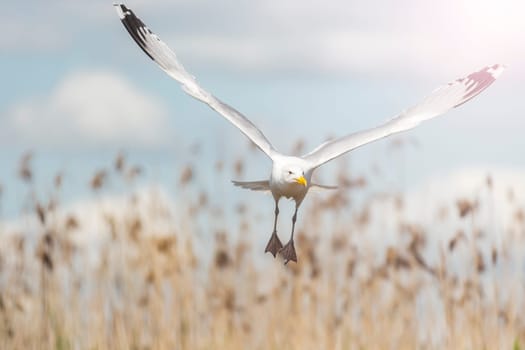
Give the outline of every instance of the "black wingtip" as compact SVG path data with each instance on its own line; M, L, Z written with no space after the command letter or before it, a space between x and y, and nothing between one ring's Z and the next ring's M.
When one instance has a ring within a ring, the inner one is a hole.
M467 88L461 102L454 106L454 108L458 107L462 105L473 98L478 95L492 84L501 74L505 70L506 66L501 64L494 64L494 65L485 67L482 69L467 76L467 77L456 80L458 82L463 83Z
M130 35L148 57L154 61L155 60L152 56L148 51L146 42L145 33L152 33L146 26L134 13L134 12L121 3L115 3L113 4L122 23Z

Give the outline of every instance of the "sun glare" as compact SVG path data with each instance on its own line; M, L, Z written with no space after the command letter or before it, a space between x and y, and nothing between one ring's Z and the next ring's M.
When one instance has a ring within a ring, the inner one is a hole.
M506 41L510 40L516 42L521 41L523 30L525 27L525 22L522 17L525 12L525 1L519 0L505 0L501 1L487 0L462 0L463 17L465 20L465 28L470 32L478 33L489 40L488 44L498 44L499 41Z

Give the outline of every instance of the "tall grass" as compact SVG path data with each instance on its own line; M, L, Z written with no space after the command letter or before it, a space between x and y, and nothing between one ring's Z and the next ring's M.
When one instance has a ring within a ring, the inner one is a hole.
M249 235L269 235L270 222L261 228L249 203L241 203L236 207L243 235L234 240L229 232L218 228L213 233L213 249L199 254L195 221L197 217L215 217L226 214L209 204L207 192L188 192L186 200L177 201L177 216L158 199L145 208L135 194L129 196L118 213L100 206L100 230L110 234L96 240L95 248L79 244L75 237L82 233L87 220L82 213L72 214L59 205L62 174L57 174L50 197L42 202L31 196L32 218L23 218L36 223L36 234L9 231L3 226L0 264L0 348L5 349L391 349L405 348L502 349L519 348L525 341L523 261L516 261L511 247L523 247L525 228L524 210L517 207L514 217L516 232L502 237L502 244L484 249L483 227L477 227L476 214L481 204L478 199L458 198L454 213L442 213L441 221L450 216L466 224L463 228L444 234L445 238L437 244L428 242L428 228L406 220L402 215L403 195L381 194L379 201L391 203L396 217L395 244L380 244L366 235L372 227L380 227L385 218L373 214L372 200L350 209L352 189L366 187L366 178L348 178L343 171L338 179L343 189L325 196L309 198L310 204L302 208L296 246L300 263L286 265L263 254L263 246L255 246ZM129 182L144 172L141 167L128 165L123 155L119 153L111 170L97 170L88 185L95 191L102 192L108 178L116 175ZM31 194L34 175L29 154L21 159L19 174ZM189 186L194 180L192 167L181 170L177 186ZM450 261L461 254L466 265L460 274ZM233 171L242 172L243 161L235 161ZM217 162L216 168L219 172L225 164ZM490 190L492 178L484 185ZM429 260L429 250L437 257ZM164 224L177 220L176 225Z

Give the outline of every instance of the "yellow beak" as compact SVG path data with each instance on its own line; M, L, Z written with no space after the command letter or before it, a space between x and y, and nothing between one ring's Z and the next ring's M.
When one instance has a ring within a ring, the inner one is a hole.
M304 176L301 176L297 178L296 177L295 181L300 184L306 187L307 185L307 181Z

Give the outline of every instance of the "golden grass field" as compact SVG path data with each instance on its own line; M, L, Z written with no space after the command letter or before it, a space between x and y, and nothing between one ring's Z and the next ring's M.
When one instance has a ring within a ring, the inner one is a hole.
M97 241L95 260L77 238L90 219L79 213L70 213L60 205L61 175L57 175L48 199L31 201L30 210L20 221L36 222L14 232L5 225L0 226L3 235L0 262L0 348L5 349L504 349L519 349L525 342L525 318L523 260L517 261L511 250L525 246L525 213L517 203L512 214L514 231L504 236L499 246L483 244L485 227L478 227L476 214L483 203L473 198L459 198L453 204L454 212L441 213L443 219L461 223L461 227L445 234L440 244L430 244L427 235L429 228L406 220L400 210L393 219L371 215L369 204L350 206L353 190L367 185L365 179L338 178L343 190L309 198L299 214L297 243L299 262L284 266L280 260L263 254L264 246L254 245L254 236L269 236L272 222L260 221L248 202L254 194L244 193L246 201L238 203L233 221L239 227L227 228L221 215L226 215L211 204L207 192L194 197L189 190L184 201L177 201L177 216L159 201L144 207L133 193L121 203L127 209L118 215L100 204L100 230L110 233ZM94 192L102 192L108 177L119 177L126 181L142 174L140 167L129 167L120 155L105 171L95 171L90 185ZM381 227L381 221L396 220L395 244L376 245L367 236L369 226ZM28 155L19 164L20 181L26 181L29 195L33 190L31 162ZM174 182L180 187L192 185L194 169L185 168ZM403 195L382 194L395 207L403 207ZM205 233L198 233L197 221L213 217ZM198 253L197 246L202 238L209 241L210 251ZM449 262L462 255L462 274L458 273ZM490 192L493 179L488 178L482 185ZM36 227L33 233L24 232L23 228ZM426 259L429 250L438 258ZM244 232L240 235L231 235L228 230ZM236 164L237 171L242 171L242 164ZM284 240L289 233L280 232Z

